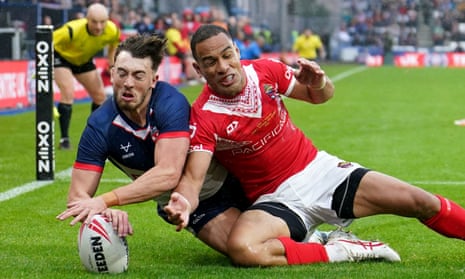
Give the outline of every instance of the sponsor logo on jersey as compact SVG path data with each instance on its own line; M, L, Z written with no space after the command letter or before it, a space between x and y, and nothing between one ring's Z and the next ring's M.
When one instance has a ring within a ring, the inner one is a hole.
M269 84L264 84L264 93L271 98L274 99L279 96L277 93L277 92L273 86Z

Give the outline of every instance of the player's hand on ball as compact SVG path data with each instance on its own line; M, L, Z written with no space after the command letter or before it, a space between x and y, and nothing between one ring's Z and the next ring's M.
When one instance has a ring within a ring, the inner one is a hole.
M120 237L125 237L133 234L133 229L131 224L130 224L127 212L121 210L108 208L101 214L104 216L108 218L108 219L112 224L113 229L117 232Z
M164 209L168 216L168 219L172 224L177 225L176 230L179 231L186 227L187 227L189 221L189 217L191 209L191 206L188 200L183 196L177 192L172 192L168 205L164 207Z
M101 197L92 198L81 200L75 201L68 204L68 209L64 211L57 216L57 219L64 220L70 217L75 216L75 217L70 223L72 226L79 222L82 222L86 224L90 223L91 218L96 214L103 213L107 208L107 207L104 201Z

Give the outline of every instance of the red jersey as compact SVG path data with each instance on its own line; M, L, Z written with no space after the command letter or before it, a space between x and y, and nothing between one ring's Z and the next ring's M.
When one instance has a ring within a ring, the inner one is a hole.
M274 192L278 186L291 176L301 171L315 158L317 150L310 140L292 123L280 95L288 95L292 90L296 81L293 75L293 69L276 60L265 59L251 61L243 60L242 65L247 79L247 83L242 92L232 98L225 98L215 94L208 86L204 87L200 95L193 105L191 115L191 124L192 134L190 152L205 151L214 153L215 157L232 173L239 179L249 200L253 202L261 195Z

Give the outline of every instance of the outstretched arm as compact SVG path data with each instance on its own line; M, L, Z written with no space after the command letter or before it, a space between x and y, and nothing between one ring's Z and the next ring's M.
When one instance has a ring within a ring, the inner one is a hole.
M181 176L186 156L189 143L189 138L172 138L160 139L157 143L155 150L155 166L131 183L111 191L90 199L86 199L70 202L67 209L56 217L62 221L72 216L76 216L70 224L73 225L80 221L89 222L92 216L96 214L102 213L109 207L118 205L122 205L146 201L158 196L165 192L169 191L176 187Z
M67 207L70 208L74 204L82 200L89 200L94 196L101 178L101 172L81 169L73 168L72 173L72 178L69 192L68 196L68 200ZM102 212L102 214L108 217L112 222L113 228L117 231L120 236L125 236L133 234L133 229L129 221L127 212L121 210L113 209L107 209Z
M203 152L197 151L189 154L184 172L179 184L175 189L168 204L164 209L168 213L168 218L173 224L177 225L177 231L179 231L187 226L189 222L189 216L197 207L199 203L199 195L212 158L212 154L208 152Z

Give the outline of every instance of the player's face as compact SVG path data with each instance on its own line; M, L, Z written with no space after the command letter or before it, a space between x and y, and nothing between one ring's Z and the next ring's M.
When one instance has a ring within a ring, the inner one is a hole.
M194 65L196 71L205 78L208 84L217 94L231 97L240 93L244 87L246 82L245 76L242 70L240 59L239 51L228 36L222 33L219 34L197 44L196 49L198 60Z
M158 77L151 67L152 65L150 58L134 58L129 52L123 51L118 56L115 61L111 74L115 100L120 109L124 111L128 115L141 115L145 120L145 113L152 91L155 86Z

